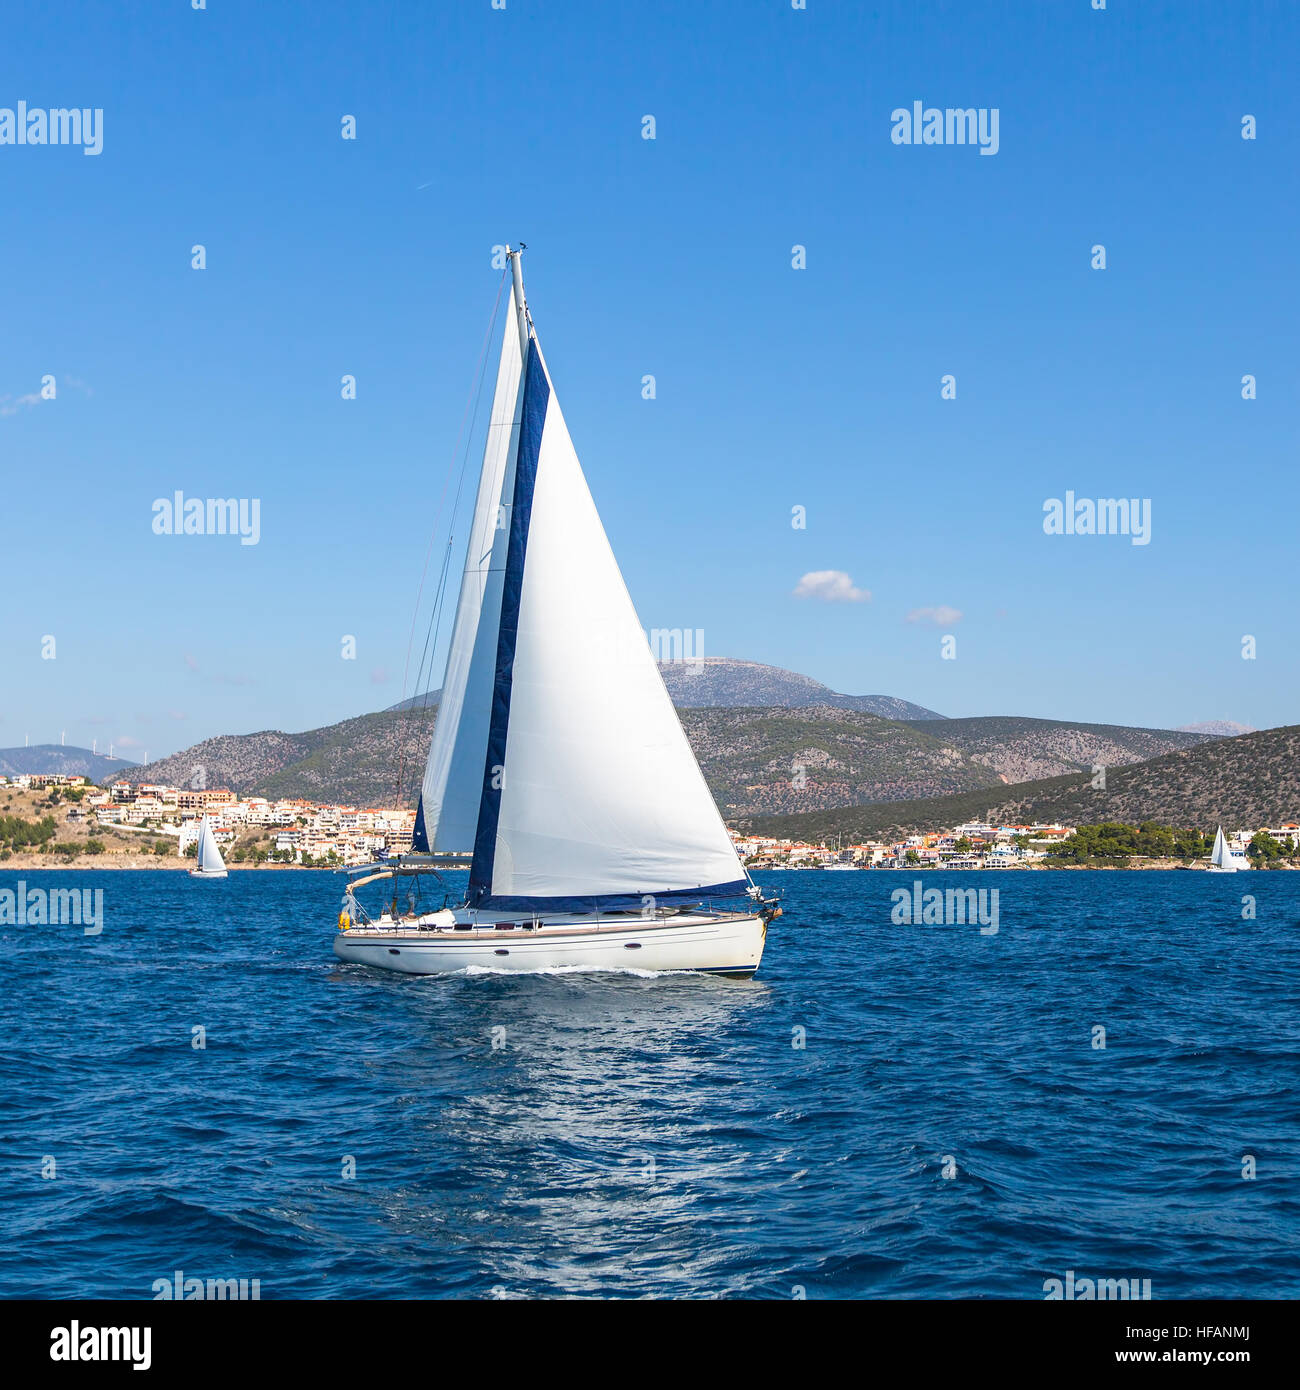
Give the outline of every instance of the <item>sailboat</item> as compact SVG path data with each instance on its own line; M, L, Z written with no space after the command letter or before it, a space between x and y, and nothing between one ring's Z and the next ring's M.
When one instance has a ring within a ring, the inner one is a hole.
M207 879L226 878L228 872L216 841L209 816L205 814L200 823L197 850L197 867L189 871L190 876Z
M1210 862L1207 868L1207 872L1224 873L1232 873L1249 867L1246 857L1241 851L1233 851L1229 847L1220 825L1217 829Z
M759 966L769 923L781 910L756 887L739 859L677 717L600 521L554 390L522 288L521 248L508 251L511 284L490 420L439 706L417 808L412 853L377 865L349 885L333 944L344 961L423 975L482 968L510 972L564 969L691 971L750 977ZM354 896L365 882L468 866L468 889L462 902L425 912L397 900L372 920Z
M823 864L823 870L828 871L860 870L860 865L855 861L849 861L837 860L837 861ZM837 839L836 852L842 855L842 833Z

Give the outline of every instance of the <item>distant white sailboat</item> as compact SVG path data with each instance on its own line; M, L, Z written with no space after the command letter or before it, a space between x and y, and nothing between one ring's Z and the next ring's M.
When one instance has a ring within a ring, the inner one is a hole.
M191 877L214 879L227 877L227 871L213 832L209 816L205 814L202 818L199 829L197 852L197 867L188 871Z
M843 871L848 870L855 871L860 870L861 866L857 861L845 861L838 858L835 862L823 863L822 868L826 871ZM843 855L842 834L837 836L836 855Z
M1244 853L1230 849L1220 825L1217 829L1210 861L1206 871L1217 873L1233 873L1250 867Z
M741 864L681 726L613 556L565 424L524 298L519 250L508 250L512 282L493 405L442 692L418 807L412 855L382 865L349 887L333 949L342 960L422 975L484 967L501 971L645 969L751 976L760 963L768 924L780 909L763 897ZM352 895L365 882L456 866L469 868L469 891L461 904L428 913L392 905L373 921Z

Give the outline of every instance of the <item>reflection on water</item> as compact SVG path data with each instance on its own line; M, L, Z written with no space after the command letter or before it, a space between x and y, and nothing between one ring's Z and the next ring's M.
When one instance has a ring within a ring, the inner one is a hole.
M454 1085L464 1091L419 1120L410 1185L395 1195L386 1217L403 1236L476 1246L475 1260L496 1271L496 1297L544 1286L584 1295L627 1280L627 1293L645 1285L639 1268L644 1260L696 1291L709 1287L709 1251L716 1212L707 1194L730 1186L747 1158L736 1137L715 1137L709 1115L727 1108L727 1097L745 1082L744 1070L720 1039L734 1038L768 1007L768 990L761 982L627 972L616 976L568 972L546 976L486 975L395 982L395 1000L419 1030L419 1040L386 1059L387 1083L415 1096Z

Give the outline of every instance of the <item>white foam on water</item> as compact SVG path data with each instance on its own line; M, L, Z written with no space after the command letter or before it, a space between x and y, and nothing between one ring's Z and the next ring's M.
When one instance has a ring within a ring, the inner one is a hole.
M522 970L474 964L467 966L462 970L448 973L465 976L492 975L523 975L546 976L581 975L622 975L648 979L662 978L685 972L677 971L657 971L625 967L599 967L578 965L558 967L541 967Z

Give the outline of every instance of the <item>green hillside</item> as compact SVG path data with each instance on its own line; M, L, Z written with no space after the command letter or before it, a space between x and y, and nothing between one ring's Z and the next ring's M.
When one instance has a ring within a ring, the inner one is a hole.
M680 709L679 717L724 816L814 810L863 802L914 798L1002 785L997 774L969 759L942 739L913 727L858 711L819 706L800 709L730 708ZM943 729L945 721L925 721L930 729Z
M1074 771L1089 771L1095 766L1112 767L1141 761L1206 742L1211 735L1198 732L1154 729L1009 716L987 716L945 720L942 725L942 738L977 763L992 770L1009 783L1048 778ZM909 727L934 734L939 727L929 721L908 721Z
M871 804L799 815L749 817L745 825L758 832L816 841L841 835L850 840L883 837L897 832L934 830L970 820L1035 821L1088 824L1114 820L1134 824L1147 820L1212 832L1217 824L1238 828L1256 828L1300 819L1300 726L1288 726L1227 739L1217 739L1133 765L1107 769L1104 789L1094 788L1088 774L1071 774L1005 786L992 794L968 793L899 804Z

